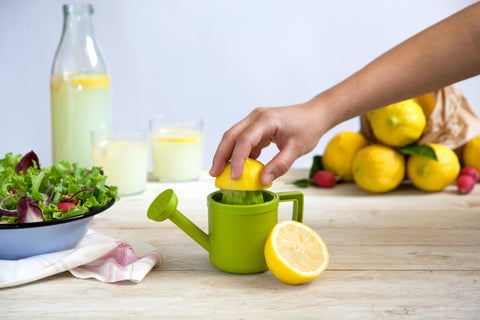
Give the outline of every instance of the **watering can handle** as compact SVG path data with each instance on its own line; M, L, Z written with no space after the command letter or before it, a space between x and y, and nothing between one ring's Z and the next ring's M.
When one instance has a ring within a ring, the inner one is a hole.
M304 197L303 193L296 191L292 191L290 192L278 192L279 200L280 202L293 201L293 205L292 220L294 220L298 222L302 222L303 220L304 202Z

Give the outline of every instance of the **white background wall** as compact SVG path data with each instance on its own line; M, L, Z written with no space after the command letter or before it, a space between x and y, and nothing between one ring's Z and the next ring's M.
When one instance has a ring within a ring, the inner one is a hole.
M202 115L205 119L206 135L204 167L208 168L222 133L258 106L280 106L302 102L342 80L388 49L432 24L476 1L470 0L413 0L391 1L380 0L292 1L277 0L209 1L187 0L164 1L130 0L91 1L95 9L94 22L97 38L103 50L112 81L113 121L118 122L147 122L151 116L174 109L180 112ZM49 78L53 57L60 38L63 20L61 0L28 0L22 1L0 0L0 157L8 152L25 153L33 149L39 156L42 165L51 165L51 144ZM315 150L297 160L293 167L310 167L312 155L322 154L327 141L338 131L359 129L358 119L353 119L334 128L323 137ZM457 84L480 115L480 78L476 77ZM259 159L265 162L270 159L277 150L271 146Z

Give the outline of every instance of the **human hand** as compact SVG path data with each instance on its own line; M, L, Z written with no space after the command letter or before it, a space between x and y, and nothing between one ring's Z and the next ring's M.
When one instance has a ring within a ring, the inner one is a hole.
M287 172L297 158L313 149L318 142L321 136L327 129L327 122L321 113L323 109L308 103L286 107L264 108L256 108L245 118L225 132L214 156L210 175L216 177L223 171L226 163L230 160L232 169L231 178L235 180L242 176L245 159L250 158L257 159L262 150L273 142L277 145L279 152L271 161L266 164L261 174L261 183L268 186L273 180Z

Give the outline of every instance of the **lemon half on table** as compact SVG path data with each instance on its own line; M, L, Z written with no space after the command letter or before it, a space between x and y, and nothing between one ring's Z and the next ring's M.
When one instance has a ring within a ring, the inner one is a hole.
M314 230L302 223L291 220L286 220L276 225L272 230L266 242L264 252L267 265L270 270L277 278L286 283L291 284L302 284L312 280L320 275L326 268L329 262L329 253L325 244L321 238Z

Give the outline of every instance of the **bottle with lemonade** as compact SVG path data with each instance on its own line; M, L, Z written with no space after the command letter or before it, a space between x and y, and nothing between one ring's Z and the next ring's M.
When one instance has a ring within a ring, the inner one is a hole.
M51 110L52 132L52 146L53 164L57 164L61 161L79 162L89 169L92 165L92 151L90 135L90 130L101 125L111 126L111 107L110 78L107 72L104 58L95 38L92 22L93 9L92 5L87 4L63 5L64 20L62 36L54 58L51 74Z

